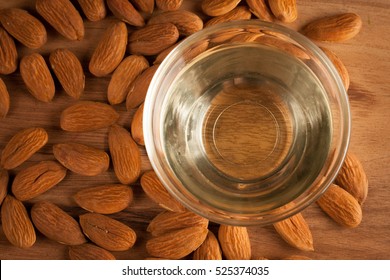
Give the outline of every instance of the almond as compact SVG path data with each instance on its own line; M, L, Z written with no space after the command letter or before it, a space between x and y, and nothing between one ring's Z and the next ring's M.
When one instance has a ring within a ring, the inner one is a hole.
M188 36L202 29L203 27L203 22L201 18L196 14L189 11L183 10L179 10L175 11L167 11L153 16L149 19L148 24L153 24L170 23L174 24L177 28L179 32L179 34L184 36Z
M44 235L48 238L63 244L70 245L78 245L87 242L86 238L85 238L77 221L72 217L56 205L50 202L42 201L34 204L31 210L31 217L35 227Z
M146 249L148 253L152 256L161 258L172 259L180 259L188 255L199 247L204 241L208 233L208 229L203 227L190 227L178 230L167 233L153 238L147 241L146 245Z
M246 20L251 18L251 13L248 8L249 7L243 6L238 6L229 12L225 14L215 17L209 20L205 25L205 27L206 27L221 23L226 22L237 20Z
M141 171L141 157L140 150L128 131L124 128L118 125L114 125L109 129L108 140L109 148L113 164L114 171L119 181L123 184L130 184L135 182L139 178Z
M202 10L206 15L213 16L219 16L227 13L234 9L240 2L242 0L202 0L201 6Z
M163 23L159 24L155 24L146 26L140 29L133 32L129 35L128 51L133 54L144 55L155 55L159 53L163 50L174 44L178 40L179 36L179 32L175 25L171 23Z
M258 18L262 20L272 22L273 20L271 13L267 5L266 0L246 0L247 5L248 5L251 12Z
M218 237L222 251L227 260L249 260L251 257L251 246L249 236L246 227L233 226L229 225L220 225L218 233Z
M147 226L147 231L151 233L153 236L157 236L176 230L191 227L200 227L207 228L209 222L207 219L200 216L194 213L187 211L178 213L169 211L164 211L159 214L150 222L148 228Z
M160 10L167 11L171 11L178 10L181 6L183 2L183 0L156 0L156 5Z
M78 2L80 6L88 20L93 21L98 21L103 19L106 15L106 9L105 5L104 0L78 0Z
M6 169L12 169L17 167L27 160L35 153L47 143L48 139L48 135L46 131L42 128L27 128L29 129L24 129L15 134L6 145L2 152L1 157L1 166Z
M274 228L283 239L290 245L300 250L307 251L313 251L314 249L313 244L313 240L312 235L310 229L301 213L300 213L274 224Z
M352 228L357 226L361 223L362 217L362 210L360 205L356 199L350 194L348 192L337 185L331 184L327 190L317 201L317 203L325 213L326 213L335 221L341 225Z
M296 0L268 0L269 5L272 12L277 19L281 21L286 23L290 23L296 20L297 18L297 7Z
M102 248L90 243L86 243L80 245L70 246L68 249L69 258L72 260L116 260L115 256L113 255L108 251Z
M75 99L79 99L84 90L85 84L85 77L82 66L80 62L76 56L70 51L66 49L57 49L51 53L49 58L51 66L56 76L67 94Z
M88 211L103 214L111 214L122 211L129 206L133 199L133 193L132 189L128 186L117 184L113 184L111 185L105 185L87 188L79 191L73 196L74 199L78 205Z
M242 33L235 36L231 38L228 42L233 42L231 43L239 42L237 43L253 42L258 41L258 38L264 35L261 33L256 33L245 31L242 32Z
M354 197L355 197L360 204L363 204L367 196L368 190L368 180L362 164L359 159L354 153L348 152L346 156L343 164L337 176L335 181L337 185L338 185L344 189L348 192Z
M154 171L146 171L141 177L140 183L144 191L148 197L158 204L163 208L175 212L181 212L185 211L185 208L171 196L162 184Z
M135 142L139 145L143 146L145 145L144 141L143 128L143 115L144 103L142 103L135 113L131 122L131 134Z
M84 37L84 24L82 19L79 13L75 8L72 3L68 0L36 0L35 6L38 13L55 29L62 35L66 38L70 40L82 40Z
M1 27L0 28L0 74L2 74L6 75L15 72L17 68L18 60L18 55L14 41L12 37Z
M36 49L42 47L46 43L47 39L47 35L46 30L43 24L36 18L24 10L15 8L10 8L1 10L0 15L0 21L4 28L12 36L21 43L27 47L32 49Z
M129 227L121 222L100 214L92 213L88 213L80 216L80 224L83 230L85 235L93 242L97 245L107 250L112 251L124 251L130 249L134 244L136 240L136 233Z
M76 173L87 176L95 176L100 174L108 170L110 160L108 154L101 150L88 146L82 144L74 143L64 143L62 144L55 144L53 147L53 153L56 159L64 166L70 170Z
M142 56L134 55L130 55L121 62L114 72L109 83L108 88L107 94L109 103L113 105L122 103L126 98L131 84L149 65L148 61Z
M347 90L349 89L350 81L349 75L348 71L345 66L341 60L335 53L328 49L324 47L321 47L322 50L327 56L333 64L338 72L343 82L345 89Z
M85 101L80 101L65 109L61 114L60 121L60 125L62 129L66 131L77 132L91 131L96 130L102 128L108 127L113 124L119 119L119 115L112 106L104 103L99 102Z
M141 27L145 25L144 19L141 15L128 0L107 0L107 5L113 14L119 19L129 24L134 26Z
M0 169L0 205L1 205L4 199L7 195L8 189L9 176L8 171L4 169Z
M44 59L39 53L34 53L23 57L20 63L20 72L23 80L26 85L28 90L35 98L43 102L49 102L53 99L55 92L55 85L49 69Z
M139 10L146 13L151 14L154 10L155 1L153 0L132 0L132 2L138 9Z
M93 53L93 54L89 63L89 71L94 75L98 77L106 76L115 70L122 60L125 54L127 43L128 36L126 24L123 22L114 22L108 27L102 37Z
M256 42L282 50L284 52L296 57L304 60L309 59L310 59L309 55L300 47L292 43L282 39L280 39L276 37L265 35L267 36L261 36L256 39Z
M336 15L324 17L313 21L309 23L301 30L302 34L303 34L311 39L319 41L331 41L338 42L345 41L354 37L360 32L362 25L362 21L359 15L352 13L345 13Z
M50 189L56 185L64 179L66 175L66 170L63 166L58 163L54 161L42 161L38 163L22 170L16 175L12 184L12 192L16 198L22 201L28 200L34 198Z
M0 77L0 119L6 117L6 116L8 113L10 105L10 97L6 86L2 79Z
M34 245L36 238L35 230L26 210L26 209L22 202L21 202L10 195L7 195L4 200L1 207L1 213L2 227L4 234L9 242L13 245L22 248L28 248Z
M194 251L193 258L195 260L222 260L222 252L219 244L217 239L213 233L209 230L206 238L200 247L199 247Z
M167 57L172 50L179 45L182 41L179 41L169 47L160 52L156 57L153 63L154 64L161 64L165 58L166 57Z

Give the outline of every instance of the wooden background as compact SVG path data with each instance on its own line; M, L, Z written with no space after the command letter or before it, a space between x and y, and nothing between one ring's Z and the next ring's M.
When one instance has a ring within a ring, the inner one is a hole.
M253 257L265 257L271 259L279 259L294 254L304 255L314 259L390 259L390 142L389 133L390 111L390 38L389 34L390 22L390 2L386 0L363 1L359 0L298 0L298 20L289 26L296 30L310 20L322 16L343 12L356 12L362 17L363 25L361 33L353 39L344 43L322 44L337 53L347 66L351 78L350 95L353 123L350 149L361 159L369 178L369 195L363 207L363 220L360 226L354 229L343 228L332 221L315 205L308 207L303 213L309 223L314 239L315 251L307 253L291 248L275 232L272 226L264 227L250 227L249 232L251 237ZM46 104L35 100L27 91L17 70L14 74L1 77L7 85L11 98L11 106L8 116L0 122L0 150L12 136L21 129L33 126L42 126L49 132L49 143L19 168L11 172L12 177L21 169L39 161L52 159L52 144L60 142L73 141L91 145L108 151L106 128L90 133L65 133L59 129L59 112L74 102L62 90L58 83L55 97L52 103ZM81 100L106 101L106 91L110 77L95 78L88 72L87 67L90 56L105 27L112 19L111 15L102 21L93 23L85 20L85 40L78 42L67 41L46 24L48 35L48 43L37 51L47 58L49 53L57 47L67 47L79 57L84 66L86 77L86 88ZM149 237L145 232L148 222L162 210L146 197L139 185L135 184L133 188L135 196L134 201L125 211L111 216L129 225L137 232L138 240L133 248L127 251L113 253L119 259L142 259L146 257L145 242ZM110 167L110 171L93 178L85 177L69 172L66 178L58 185L44 194L26 203L28 210L37 200L48 200L55 203L75 217L85 212L76 206L71 196L80 189L90 186L117 181ZM0 228L0 259L67 259L67 247L47 239L37 232L37 242L31 249L21 249L14 247L8 242ZM0 8L13 7L25 8L41 19L34 10L34 1L24 0L0 0ZM115 107L121 115L119 123L128 128L134 111L127 112L123 104ZM199 1L184 0L186 8L199 12ZM143 170L151 169L145 151L142 147ZM32 51L17 43L20 57ZM211 223L210 228L216 232L218 226Z

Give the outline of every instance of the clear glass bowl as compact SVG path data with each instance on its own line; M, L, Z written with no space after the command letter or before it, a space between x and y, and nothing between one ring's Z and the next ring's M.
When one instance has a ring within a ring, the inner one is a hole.
M255 20L225 23L207 28L187 38L172 51L161 64L152 81L144 105L143 127L146 149L153 168L168 191L187 208L215 222L236 225L265 225L277 222L301 211L317 199L333 181L344 159L348 147L350 132L350 113L347 94L335 68L323 52L307 38L296 32L279 25Z

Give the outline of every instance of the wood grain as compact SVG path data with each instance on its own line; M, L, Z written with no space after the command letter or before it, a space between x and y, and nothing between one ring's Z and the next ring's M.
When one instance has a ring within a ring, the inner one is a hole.
M389 132L390 110L390 48L388 30L390 26L390 4L388 0L363 1L359 0L340 1L336 0L300 0L298 4L298 20L288 26L297 30L310 20L323 16L344 12L354 12L359 14L363 21L362 31L356 38L342 43L333 44L327 43L319 44L332 50L342 59L350 73L351 83L349 92L353 123L350 148L361 160L369 179L369 190L368 197L363 207L363 220L361 225L354 229L343 228L331 220L314 204L302 212L312 230L315 252L302 253L286 244L276 233L272 227L249 227L249 233L252 244L252 257L265 257L271 259L280 259L294 254L304 255L314 259L390 259L390 220L388 216L390 209L390 141ZM19 170L42 160L54 160L51 147L56 143L70 141L90 145L108 152L107 129L101 129L95 132L77 133L64 132L59 127L59 112L75 102L62 89L56 81L56 93L52 103L46 104L36 100L28 93L18 70L13 74L1 77L6 84L11 97L11 104L8 116L0 122L0 149L4 148L11 136L21 129L33 126L43 126L49 134L49 141L47 145L20 167L10 172L11 180ZM14 7L24 8L44 22L48 32L48 43L37 51L47 59L50 52L59 47L69 48L81 60L86 76L86 88L80 100L87 100L107 102L106 93L110 77L97 78L90 74L87 66L93 51L106 26L114 20L112 14L100 22L91 22L84 19L85 27L85 39L79 42L72 42L62 37L41 18L34 10L34 1L24 0L16 0L12 1L0 0L0 8ZM119 259L142 259L147 257L145 245L150 236L146 231L147 226L151 219L163 210L146 197L138 183L132 186L134 193L134 202L121 213L108 215L127 224L136 231L138 239L134 247L128 251L112 253ZM82 176L70 172L62 182L44 194L26 203L28 211L34 202L45 200L52 201L75 218L86 212L78 207L71 197L78 191L86 187L109 183L118 183L111 166L108 172L93 178ZM0 228L0 259L67 259L67 247L47 239L38 232L36 245L29 249L20 249L12 246L6 239ZM129 129L135 110L127 111L124 104L114 106L120 114L119 123ZM185 0L183 6L199 13L200 9L199 1ZM142 171L151 169L145 150L140 147L142 156ZM20 58L33 51L16 42ZM210 228L215 234L218 229L217 224L211 224Z

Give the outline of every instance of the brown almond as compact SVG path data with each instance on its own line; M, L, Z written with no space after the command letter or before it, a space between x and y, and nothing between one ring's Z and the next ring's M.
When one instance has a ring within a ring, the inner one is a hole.
M135 113L131 122L131 134L135 142L139 145L143 146L145 145L143 131L143 115L144 103L142 103Z
M6 86L2 79L0 77L0 119L5 118L8 113L10 105L10 97Z
M205 27L211 26L216 24L238 20L246 20L251 18L251 13L248 8L249 7L243 6L238 6L229 12L225 14L215 17L209 20L205 25Z
M92 147L77 143L64 143L62 144L55 144L53 147L53 153L55 158L64 166L68 169L76 173L87 176L95 176L100 174L108 170L110 160L108 154L102 150Z
M251 260L251 246L249 236L246 227L233 226L229 225L220 225L218 232L218 239L224 255L228 260Z
M70 260L116 260L115 256L113 254L106 250L100 247L90 243L86 243L79 245L71 246L68 248L68 252Z
M297 18L297 7L296 0L268 0L269 5L272 12L277 19L281 21L286 23L290 23L296 20Z
M114 72L109 83L108 88L107 95L109 103L113 105L121 103L125 101L131 85L134 80L146 69L150 66L148 62L143 56L134 55L130 55L121 62Z
M193 257L194 260L222 260L222 252L219 244L217 239L213 233L209 230L206 238L202 244L202 245L197 248L194 252Z
M6 145L2 152L1 157L1 166L6 169L12 169L17 167L27 160L35 153L47 143L48 139L48 135L46 131L42 128L27 128L29 129L24 129L16 133L9 141Z
M309 59L310 59L309 55L301 48L298 46L292 43L285 40L279 38L266 35L264 36L259 36L256 40L256 42L269 46L279 49L291 55L304 60Z
M134 26L141 27L145 25L144 19L141 15L128 0L107 0L107 5L108 7L115 16L119 19L129 24Z
M160 10L165 11L173 11L177 10L182 6L183 0L156 0L156 5Z
M234 9L240 2L242 0L202 0L201 6L202 10L206 15L213 16L219 16L227 13Z
M50 189L56 185L64 179L66 175L66 170L63 166L58 163L54 161L42 161L22 170L16 175L13 181L12 186L12 192L16 198L22 201L28 200L34 198Z
M313 251L314 249L313 244L313 240L312 235L310 229L301 213L300 213L274 224L275 229L282 238L284 240L290 245L300 250L307 251Z
M327 56L333 64L338 72L343 82L345 89L347 90L349 89L350 81L349 75L348 71L345 66L341 60L335 53L328 49L324 47L321 47L322 50Z
M88 211L103 214L111 214L119 212L123 210L129 206L133 199L133 191L129 186L117 184L112 184L86 188L79 191L73 196L74 199L79 206Z
M0 15L0 21L3 26L11 36L27 47L32 49L36 49L42 47L46 43L47 39L47 35L46 30L43 24L36 18L24 10L15 8L10 8L1 10Z
M358 157L352 152L348 152L346 156L343 164L337 176L335 181L337 185L338 185L344 189L348 192L354 197L355 197L360 204L363 204L366 199L368 191L368 180L362 164Z
M160 24L156 24L148 25L140 29L133 32L129 35L128 41L128 51L133 54L144 55L155 55L174 44L178 40L179 36L179 32L176 26L171 23L162 23Z
M107 11L106 13L105 1L103 0L78 0L78 2L80 6L88 20L93 21L97 21L101 20L105 18Z
M155 1L153 0L132 0L132 3L137 7L139 11L144 12L148 14L149 14L153 13L155 4Z
M112 106L104 103L99 102L87 101L80 101L65 109L61 114L60 121L60 125L62 129L66 131L77 132L93 131L102 128L108 127L113 124L119 119L119 115Z
M337 185L331 184L327 190L317 201L317 203L325 213L326 213L335 221L341 225L352 228L357 226L361 223L362 217L362 210L360 205L356 199L350 194L348 192Z
M228 42L234 42L232 43L239 42L237 43L249 42L253 42L257 41L259 37L263 36L264 35L260 33L256 33L245 31L242 32L242 33L235 36L231 38Z
M20 72L23 80L27 88L32 95L37 99L43 102L49 102L53 99L55 92L55 85L49 69L44 59L41 55L37 53L32 53L34 54L27 55L22 58L20 64Z
M84 37L84 24L82 19L79 13L73 5L69 0L36 0L35 5L37 12L55 29L62 35L66 38L70 40L82 40Z
M154 64L161 64L163 60L167 57L172 50L179 45L182 41L179 41L162 51L157 55L153 63Z
M89 63L89 71L94 75L98 77L106 76L115 70L115 69L120 63L125 55L128 37L126 23L117 21L111 24L106 30L93 53L93 54Z
M251 12L258 18L262 20L272 22L273 20L271 13L267 5L266 0L246 0L247 5L248 5Z
M1 205L5 197L7 196L8 190L9 175L7 170L3 169L0 169L0 205Z
M146 171L141 177L140 183L144 191L150 199L159 204L163 208L175 212L182 212L186 209L177 201L171 196L162 184L154 171Z
M22 248L28 248L34 245L36 238L35 230L24 205L18 200L11 195L7 195L4 200L1 207L1 214L2 228L5 236L10 243L15 246Z
M56 205L50 202L42 201L34 204L31 210L31 216L34 226L44 235L48 238L52 240L56 241L62 244L71 245L78 245L87 242L86 238L85 238L77 221L72 217Z
M346 13L320 18L309 23L301 30L301 33L313 40L322 41L329 41L338 42L345 41L354 37L360 32L362 25L362 21L359 15L352 13Z
M107 250L112 251L124 251L129 249L133 246L135 242L137 237L135 232L129 227L123 223L106 216L100 214L94 213L88 213L80 216L80 224L85 235L93 242L97 245Z
M79 99L84 90L85 84L85 77L82 66L79 60L70 50L61 48L62 49L57 49L50 54L49 60L52 68L56 76L67 94L75 99Z
M12 37L0 26L0 74L2 74L7 75L16 71L18 63L18 54L16 48L15 43Z
M188 228L172 231L168 233L155 237L154 237L147 241L146 245L146 249L148 253L152 256L161 258L172 259L180 259L188 255L199 247L204 241L208 233L208 229L203 227L188 227Z
M129 132L124 128L118 125L112 125L109 131L108 138L108 143L114 170L115 174L119 181L123 184L130 184L135 182L139 178L141 171L141 156L140 151L136 143L133 139Z

